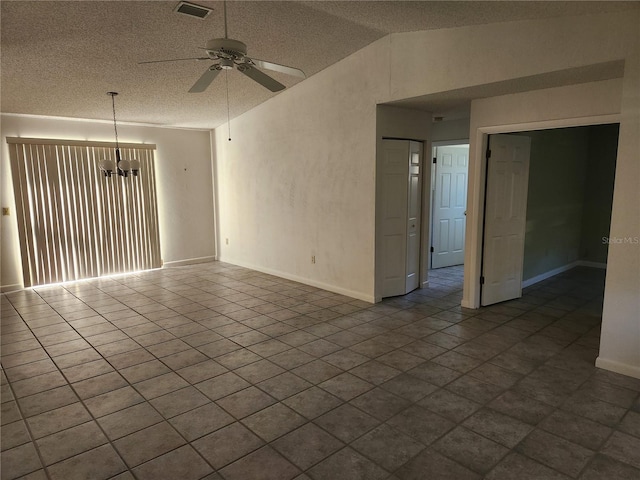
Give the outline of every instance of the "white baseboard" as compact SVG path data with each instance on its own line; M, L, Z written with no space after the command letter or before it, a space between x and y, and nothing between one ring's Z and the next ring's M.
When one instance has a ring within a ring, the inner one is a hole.
M559 274L577 267L581 266L593 268L606 269L606 263L593 262L589 261L582 260L578 260L568 264L551 270L526 280L523 280L522 284L522 288L525 288L531 285L535 284Z
M631 365L623 363L608 359L603 358L599 356L595 363L596 367L639 379L640 379L640 366Z
M571 263L548 271L526 280L523 280L522 284L522 288L525 288L531 285L535 284L559 274L574 268L580 263L576 261Z
M0 293L6 293L14 291L23 289L23 286L20 284L10 284L8 285L4 285L0 286Z
M579 267L580 266L588 267L593 268L604 269L608 268L606 263L587 261L585 260L581 260L577 262Z
M271 269L224 257L221 257L219 261L231 264L254 270L311 286L356 299L371 303L375 303L375 297L372 295L368 295L361 292L354 291L306 278L280 271Z
M163 267L169 268L189 265L203 263L212 262L216 260L216 256L207 256L205 257L201 257L193 258L182 260L167 262L163 262Z

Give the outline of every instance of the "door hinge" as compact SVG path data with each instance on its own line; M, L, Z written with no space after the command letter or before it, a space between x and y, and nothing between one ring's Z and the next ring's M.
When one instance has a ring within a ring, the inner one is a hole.
M430 248L430 252L433 253L434 253L434 248L432 245Z
M480 284L483 285L484 285L485 281L485 277L483 276L481 276L480 279Z
M433 164L436 164L437 162L437 157L433 157Z
M491 150L489 149L487 149L486 157L488 160L491 156Z

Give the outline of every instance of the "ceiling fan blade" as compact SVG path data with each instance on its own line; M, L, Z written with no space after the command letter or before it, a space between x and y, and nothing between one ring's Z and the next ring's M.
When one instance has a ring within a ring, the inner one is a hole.
M196 60L210 60L210 58L208 57L191 57L187 58L169 59L164 60L148 61L138 62L138 64L147 64L158 63L173 62L177 61Z
M200 93L205 91L219 73L218 65L213 65L203 73L203 74L194 84L189 91L189 93Z
M244 64L246 65L238 65L237 69L242 73L266 88L273 92L277 92L282 90L286 88L284 85L252 66Z
M257 66L261 68L278 72L302 78L306 78L305 73L301 70L296 68L270 62L262 60L250 58L250 62Z

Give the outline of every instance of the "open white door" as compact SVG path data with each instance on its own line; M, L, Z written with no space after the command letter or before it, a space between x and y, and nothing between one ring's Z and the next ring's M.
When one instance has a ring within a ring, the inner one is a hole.
M487 178L484 235L482 286L481 304L485 306L515 298L521 297L523 265L530 150L530 138L525 136L507 135L490 135L489 140L489 153L487 167Z
M458 146L450 146L436 147L435 166L435 180L433 200L433 216L431 268L438 268L463 264L466 220L465 215L467 196L467 184L469 145L460 145Z
M382 297L402 295L411 291L419 286L420 235L421 203L421 185L420 170L422 155L422 144L414 141L385 139L383 143L383 160L380 174L382 178L382 276L383 280Z

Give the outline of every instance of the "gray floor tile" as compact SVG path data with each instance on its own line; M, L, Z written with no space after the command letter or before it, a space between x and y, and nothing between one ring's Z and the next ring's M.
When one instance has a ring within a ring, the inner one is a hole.
M330 456L309 470L309 475L315 480L381 480L388 477L388 472L349 447L347 447Z
M235 422L195 441L191 443L196 449L214 468L219 469L229 464L264 445L264 442L245 427L238 422Z
M225 479L232 480L244 480L248 479L265 480L289 480L297 476L299 469L289 462L281 455L269 446L265 446L233 463L222 469L221 472Z
M75 393L68 384L57 388L19 399L20 408L25 417L29 417L73 403L80 401Z
M286 372L270 378L257 384L259 388L265 391L278 400L282 400L306 389L313 385L300 377L289 372Z
M454 422L460 422L471 415L482 406L478 403L444 389L436 391L416 403Z
M247 381L254 383L254 384L272 377L284 372L283 368L268 360L265 359L237 369L233 372Z
M176 370L179 375L191 384L195 384L219 375L228 371L227 369L213 360L207 360L205 361Z
M618 461L605 455L597 454L581 475L581 480L627 480L640 478L640 469L635 468L630 465Z
M561 408L566 411L579 415L609 426L614 427L620 422L626 413L626 409L591 397L585 397L577 393L565 401Z
M487 408L483 408L465 420L462 425L471 430L509 448L513 448L525 437L530 433L533 427L530 425L508 416Z
M552 406L531 398L512 391L507 391L488 404L490 408L518 419L530 424L536 425L554 410Z
M32 395L61 386L66 385L67 381L58 370L26 379L12 382L12 388L17 399L27 396Z
M602 449L601 452L617 460L633 466L634 467L640 469L640 439L621 432L614 432Z
M269 360L279 366L285 369L294 369L315 360L315 357L295 348L292 348L269 357Z
M188 441L192 441L221 428L233 422L234 418L213 402L207 404L171 418L170 422Z
M568 480L572 478L539 463L518 453L513 452L508 455L499 463L495 467L485 478L488 480L511 480L515 479L522 480ZM612 480L608 477L601 477L601 480L605 479Z
M306 390L288 398L283 401L286 405L307 418L312 419L334 408L342 403L341 400L328 392L317 387L312 387Z
M369 357L348 349L344 349L325 356L322 359L334 366L343 370L347 370L355 367L368 361Z
M96 423L91 421L68 429L40 439L36 442L45 465L50 465L81 453L107 443L108 441Z
M640 413L629 411L625 416L620 424L619 429L626 433L634 436L640 438Z
M162 421L163 419L161 415L146 402L132 406L104 416L97 420L100 425L111 440L114 440Z
M436 450L466 467L478 473L485 474L491 470L510 450L463 427L458 427L432 445Z
M140 403L144 402L144 398L137 393L130 385L125 387L102 394L85 400L84 402L88 410L97 418Z
M1 442L0 442L2 451L6 450L31 442L31 438L27 430L26 423L22 420L21 420L3 425L0 431Z
M612 434L612 429L596 422L587 419L561 410L556 410L553 414L548 417L539 424L539 428L590 449L593 450L598 450L604 442Z
M10 480L28 474L37 470L42 469L42 465L35 449L33 443L27 443L1 452L0 458L2 466L2 476L3 480Z
M241 390L250 386L251 384L233 372L228 372L215 377L196 384L194 386L212 400L217 400L237 391Z
M413 405L390 418L387 423L392 426L428 446L456 426L454 423L426 409L415 405Z
M27 422L34 438L37 439L89 421L91 418L89 414L82 404L78 402L27 418Z
M88 451L47 467L52 480L79 480L83 479L104 480L116 475L126 470L126 466L110 445L104 445Z
M373 385L349 373L343 373L319 384L319 387L342 399L342 400L347 401L373 388Z
M82 399L87 399L111 391L124 387L128 385L127 381L117 372L112 372L97 376L72 384L72 386L78 396Z
M416 402L430 394L436 391L439 387L406 374L401 374L380 385L380 387L394 394L413 402Z
M243 419L242 423L265 441L270 442L307 422L305 418L281 403L277 403L251 415Z
M138 364L125 368L119 369L120 374L130 383L136 383L170 372L170 369L165 364L158 360L155 359L150 361Z
M376 388L365 393L350 401L351 404L368 413L381 421L385 421L404 409L409 406L410 402L385 390L380 388Z
M166 422L162 422L134 433L114 441L114 445L128 466L131 468L168 452L185 444L185 440Z
M273 442L271 445L300 469L305 470L309 468L341 448L344 444L317 426L311 423L307 424L289 433ZM298 448L303 444L306 448Z
M342 369L335 366L320 359L316 359L298 367L293 369L292 372L298 376L314 384L318 384L342 373Z
M481 476L457 463L430 449L426 449L420 453L410 461L403 465L396 473L397 478L401 480L422 480L426 478L430 480L480 480Z
M141 395L148 399L151 399L181 389L190 385L182 378L174 372L169 372L135 384L134 387L139 391Z
M349 373L350 373L359 377L366 381L375 385L379 385L387 381L400 374L401 371L378 361L373 360L362 364L350 370Z
M136 476L140 480L174 480L178 478L182 480L197 480L202 479L208 474L212 472L211 468L198 454L191 446L186 445L143 464L137 467L133 470Z
M592 457L594 452L569 441L548 433L539 430L535 430L517 447L517 451L544 464L570 476L576 477Z
M164 417L168 419L203 405L207 404L211 401L196 388L190 386L153 399L149 401Z
M344 442L349 443L379 425L380 421L360 410L348 404L345 404L315 419L314 423L326 430L336 437Z
M384 468L389 471L393 471L402 466L421 451L425 449L425 445L408 436L385 423L364 435L351 444L351 447L373 460Z
M215 402L236 418L240 419L252 414L269 406L276 402L276 400L258 388L252 386L246 389L234 393Z

